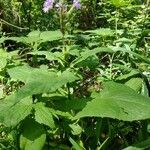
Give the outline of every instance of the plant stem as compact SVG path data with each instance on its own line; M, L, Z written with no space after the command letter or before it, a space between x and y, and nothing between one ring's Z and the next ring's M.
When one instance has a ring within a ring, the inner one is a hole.
M118 29L118 25L119 15L119 11L120 10L116 9L115 18L115 29L116 39L118 39L117 31Z

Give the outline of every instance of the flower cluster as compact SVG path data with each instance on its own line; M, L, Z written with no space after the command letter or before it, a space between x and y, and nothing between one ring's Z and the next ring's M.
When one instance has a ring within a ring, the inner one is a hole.
M46 14L51 8L52 10L55 0L46 0L44 3L43 8L43 10ZM73 0L73 7L77 8L75 9L80 9L81 8L81 4L80 4L79 0ZM59 4L56 4L56 7L60 6L60 2Z
M43 11L46 13L47 12L51 9L53 8L54 0L46 0L44 3L43 7Z
M73 0L73 4L76 9L80 9L81 7L81 5L79 1L77 0Z

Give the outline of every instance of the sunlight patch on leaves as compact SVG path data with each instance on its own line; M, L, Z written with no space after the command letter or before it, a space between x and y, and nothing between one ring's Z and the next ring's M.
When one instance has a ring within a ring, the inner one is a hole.
M97 94L96 95L92 101L87 103L87 104L83 110L78 113L74 118L74 119L78 119L84 117L107 117L120 120L129 121L138 120L149 119L150 117L150 108L149 110L150 103L150 99L142 96L142 95L136 93L135 91L124 85L115 83L113 82L108 82L104 84L104 89L101 93Z

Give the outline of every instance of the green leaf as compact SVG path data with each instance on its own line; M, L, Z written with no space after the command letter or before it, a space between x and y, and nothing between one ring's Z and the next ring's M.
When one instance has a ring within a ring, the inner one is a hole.
M81 132L84 130L81 128L82 127L77 124L71 124L69 125L72 130L72 134L74 135L78 135L82 133Z
M139 72L135 70L130 70L132 71L127 74L122 75L116 78L116 80L125 80L134 76L136 76L140 74Z
M60 31L58 30L54 31L44 31L42 32L38 31L34 31L30 32L27 36L17 37L11 37L3 39L2 38L0 42L3 42L5 40L12 40L18 42L20 42L28 44L39 43L39 44L43 42L52 41L61 39L62 35Z
M115 83L113 82L108 82L104 84L104 89L101 93L96 95L92 101L87 103L87 104L83 110L78 113L74 118L74 119L78 119L84 117L106 117L121 120L127 121L140 120L149 119L150 117L150 108L149 110L150 103L150 99L142 96L142 95L136 93L135 91L128 87L124 85Z
M142 86L143 79L141 78L132 78L126 82L125 85L129 86L129 87L137 92L139 92L141 90Z
M132 145L139 148L140 148L144 150L146 149L150 149L150 138L149 138L145 140L137 143L137 144Z
M52 86L58 86L58 88L65 84L69 82L72 82L78 79L78 77L74 75L74 73L67 70L59 74L58 73L43 69L32 68L28 66L18 66L20 67L15 67L7 70L8 72L8 73L12 79L21 81L26 83L29 84L32 82L42 82L44 83L40 85L42 86L43 85L44 87L45 83L46 83L48 87L57 90ZM41 81L38 81L39 80ZM49 81L51 82L48 82Z
M61 39L62 35L60 31L58 30L54 31L47 31L41 32L40 37L43 42L49 41L53 41L56 40Z
M16 103L15 104L13 100L4 100L0 102L0 123L2 123L6 125L7 127L14 126L15 126L21 122L19 121L21 121L30 114L32 109L32 105L31 103L32 101L30 97L28 97L26 98L19 101L21 102Z
M32 31L26 36L31 37L39 37L41 33L40 31Z
M35 115L35 120L41 124L44 124L50 127L50 128L54 128L55 126L53 118L51 111L52 110L47 107L45 107L43 103L37 103L34 105Z
M144 149L131 146L128 147L121 150L144 150Z
M23 150L42 150L44 146L46 139L46 135L44 130L42 126L42 125L39 124L32 119L26 119L23 124L22 128L22 132L20 138L20 149Z
M38 69L25 66L21 66L23 67L16 67L8 70L8 72L11 78L13 78L13 79L25 82L25 86L24 86L17 91L17 92L12 95L11 95L6 99L14 99L16 102L26 97L36 94L48 93L53 92L60 88L64 85L70 82L72 82L80 78L74 75L74 73L67 70L61 73L61 71L59 74L55 72L50 71L43 69Z
M89 30L85 31L91 33L92 33L102 36L113 36L114 34L114 30L112 30L109 28L99 28L101 29Z
M0 49L0 70L4 68L5 67L7 63L7 59L9 58L8 55L8 53L2 49Z
M90 50L88 49L83 52L80 54L81 56L74 60L72 63L73 66L85 60L89 57L96 55L97 53L106 52L111 52L109 53L113 52L110 48L102 47L98 47L100 48L96 48L92 50Z
M140 60L141 60L149 64L150 64L150 59L146 57L135 52L131 51L129 46L125 44L127 46L125 47L121 47L109 46L109 47L113 52L117 52L118 51L130 54L131 57L132 55L139 59Z
M4 85L2 84L0 84L0 99L4 98L3 97L4 91Z
M73 146L73 149L78 150L84 150L84 148L79 145L75 140L70 137L69 140Z
M113 5L117 7L121 7L126 6L130 4L131 4L132 0L110 0Z

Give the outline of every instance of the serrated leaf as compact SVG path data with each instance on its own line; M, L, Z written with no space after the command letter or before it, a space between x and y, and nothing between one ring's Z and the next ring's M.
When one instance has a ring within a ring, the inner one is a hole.
M16 67L9 70L8 71L8 72L13 79L25 82L25 86L24 86L21 88L14 94L8 97L7 99L14 99L16 102L26 97L30 96L34 94L38 94L47 93L53 92L60 88L64 85L70 82L72 82L80 78L74 75L75 74L67 70L59 74L59 75L55 72L51 72L47 70L43 69L39 69L23 66L21 67Z
M24 121L22 128L22 132L20 138L20 149L23 150L42 150L42 149L44 146L46 139L46 135L44 130L42 126L42 125L39 124L32 119L28 119Z
M83 110L78 113L74 118L74 119L78 119L84 117L106 117L120 120L129 121L140 120L149 119L150 117L150 111L149 107L150 103L150 99L142 96L142 95L136 93L135 91L128 87L122 84L118 84L113 82L106 82L104 86L104 90L99 94L90 102L87 103L87 104Z
M11 100L4 100L0 102L0 123L4 124L8 127L13 126L15 126L26 117L30 114L32 109L32 105L31 102L32 102L30 97L28 97L26 98L19 101L21 102L15 103L14 102L14 101L10 99Z
M35 120L41 124L44 124L50 127L50 128L54 128L55 126L53 118L51 111L52 110L47 107L45 107L43 103L38 103L34 105L35 115Z

